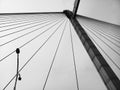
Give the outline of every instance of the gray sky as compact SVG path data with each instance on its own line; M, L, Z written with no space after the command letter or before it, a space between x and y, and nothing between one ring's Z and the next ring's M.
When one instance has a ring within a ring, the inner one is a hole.
M67 9L72 10L73 8L74 0L0 0L0 12L42 12L59 11L64 11L62 10ZM120 15L119 11L120 7L120 1L118 0L81 0L81 3L79 8L78 13L79 14L94 18L109 22L120 25Z
M119 13L120 7L120 0L81 0L81 2L78 13L79 14L87 16L101 20L109 22L120 25L120 11Z
M61 34L63 29L63 25L56 34L51 39L46 45L33 59L31 63L29 63L21 73L22 77L23 78L21 82L19 82L17 86L18 90L35 90L42 89L43 84L45 80L47 72L53 56L52 56L55 50ZM74 71L71 47L70 38L69 25L67 22L66 30L58 53L56 57L55 65L54 66L47 85L46 90L75 90L76 88ZM73 38L75 50L76 59L78 71L79 79L80 90L106 90L106 88L101 79L95 68L88 55L83 46L72 27ZM74 0L0 0L0 12L3 13L7 12L11 13L16 12L40 12L63 11L64 9L68 9L72 10L73 8ZM79 6L78 14L79 14L99 19L105 21L117 24L120 24L119 20L120 16L119 12L118 11L120 6L118 0L86 0L81 0L80 7ZM0 73L1 75L0 80L4 82L0 82L0 90L1 88L2 90L5 85L12 77L15 73L16 69L16 61L15 63L16 58L16 54L14 53L9 57L5 59L5 61L0 62ZM46 39L52 32L57 26L57 24L55 27L48 32L43 35L35 40L27 46L21 49L20 63L20 67L22 67L25 63ZM0 58L2 58L23 44L31 39L39 33L45 30L47 27L44 28L40 30L29 35L19 39L13 42L0 47L1 53ZM0 38L0 44L4 43L19 36L24 34L37 28L41 26L37 26L35 27L30 29L23 32L18 33L4 37L5 38ZM40 15L32 17L28 16L25 17L26 21L32 20L32 22L41 20L41 16ZM19 18L23 18L22 17L13 16L15 17L5 18L11 20L15 20ZM13 81L6 90L10 90L13 88L14 82L15 81ZM1 32L0 35L1 36L8 34L12 31L11 30L6 32ZM12 26L6 27L1 28L1 30L5 30L5 29L14 27L15 26L19 26L20 24ZM12 29L13 32L19 30L29 26L25 26L16 29ZM50 15L46 17L50 19L55 19L55 16L51 18L52 14L50 17ZM64 17L64 15L59 15L57 17L59 16L59 18ZM84 22L85 21L84 19L83 24L88 22ZM118 27L118 29L116 31L120 29ZM64 19L67 20L67 18ZM31 18L33 19L28 19ZM39 45L38 43L39 40Z
M43 85L45 81L46 77L56 49L65 24L66 23L62 21L56 25L48 31L25 46L20 49L21 50L20 57L20 69L26 62L34 53L45 41L52 33L58 26L61 22L63 24L62 25L54 35L50 39L31 60L21 72L20 72L22 77L22 81L18 81L17 88L17 90L42 90ZM57 21L61 19L62 18L67 21L67 26L66 26L62 41L61 42L60 46L56 55L55 61L51 72L45 90L77 90L76 85L76 81L74 69L73 58L71 46L70 31L69 22L67 18L63 15L33 15L29 16L22 15L20 16L4 16L2 17L7 19L5 20L11 20L13 21L19 19L25 19L29 24L31 20L33 22L38 21L41 23L40 20L44 18L41 17L45 17L52 22L55 20L56 16L57 16ZM78 74L78 76L79 86L80 90L106 90L106 88L95 68L88 55L73 28L71 26L72 30L73 40L75 55ZM2 90L5 85L9 82L11 78L15 75L16 71L16 53L13 53L13 54L6 58L2 61L0 63L0 75L1 73L0 82L0 89ZM55 22L30 34L13 41L0 47L1 52L0 53L0 59L1 59L13 51L17 48L21 46L25 43L27 42L49 27L53 25ZM45 24L34 27L20 32L5 36L6 37L0 38L0 45L22 35L40 27L45 25L46 23ZM13 24L11 23L7 23L9 24L0 25L2 28L1 29L1 30L5 30L9 28L12 28L14 29L12 29L2 32L0 32L0 36L1 36L17 31L30 26L32 26L30 25L22 26L18 28L13 28L17 26L26 24L27 23L22 24L14 25L6 27L2 27L3 26ZM13 89L15 80L14 79L10 85L4 90L11 90ZM34 25L38 24L37 23L33 24L32 25ZM18 23L20 22L16 22L14 23Z

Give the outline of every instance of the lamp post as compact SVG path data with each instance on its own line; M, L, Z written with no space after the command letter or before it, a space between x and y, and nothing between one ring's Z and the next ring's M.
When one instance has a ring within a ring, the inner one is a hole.
M20 49L18 48L16 49L17 59L17 66L16 77L15 81L14 90L16 90L17 80L21 80L22 79L20 74L19 73L19 57Z

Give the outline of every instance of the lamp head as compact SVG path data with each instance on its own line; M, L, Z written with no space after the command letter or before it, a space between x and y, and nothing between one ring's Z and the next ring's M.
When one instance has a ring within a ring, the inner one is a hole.
M18 54L20 53L20 49L18 47L16 50L17 55Z
M21 75L19 74L18 76L18 80L21 81L22 79Z

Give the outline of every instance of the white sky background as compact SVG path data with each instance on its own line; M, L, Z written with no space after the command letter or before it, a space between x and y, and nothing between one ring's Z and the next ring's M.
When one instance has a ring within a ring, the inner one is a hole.
M46 88L45 90L77 90L76 87L76 81L75 77L73 60L72 53L70 35L70 31L69 22L67 18L63 15L43 15L43 17L40 13L40 15L27 16L23 15L17 16L9 16L9 18L6 17L7 21L8 23L9 21L8 20L13 20L13 21L19 18L24 19L30 23L30 21L35 22L35 21L39 21L45 17L52 22L53 22L53 20L57 19L57 21L62 18L67 21L67 26L66 26L62 41L61 42L58 52L56 56L54 64L47 83ZM42 48L26 66L21 72L20 71L22 77L22 81L18 81L17 88L17 90L42 90L43 85L50 65L51 63L56 49L63 29L65 24L64 22L63 24L54 35ZM87 53L74 30L72 26L73 43L74 45L75 56L78 74L78 78L79 82L80 90L106 90L106 88L99 75L89 57ZM25 46L20 49L21 50L20 57L20 69L25 63L34 53L44 42L58 26L60 23L56 25L51 29ZM13 54L6 58L2 61L0 63L0 75L1 73L0 82L0 89L2 90L5 85L6 85L15 74L16 72L16 53L13 53ZM0 53L0 60L14 50L30 40L41 32L45 30L52 25L49 25L39 30L16 40L5 45L0 47L1 52ZM9 35L2 38L0 38L0 45L6 42L33 30L44 25L44 24L26 30L21 32ZM24 28L31 26L32 25L27 25L29 26L25 26L3 32L0 33L0 37L1 36L11 33L10 32L18 31ZM12 82L5 90L12 90L14 85L14 79ZM22 24L17 24L19 25L15 25L1 28L1 30L6 30L7 28L11 28ZM1 25L1 27L5 25L9 25L13 23L9 23L7 24ZM18 23L20 22L16 22L14 23ZM53 25L55 22L51 24Z
M63 11L64 9L68 9L73 10L73 8L74 0L0 0L0 12L42 12L59 11ZM119 11L120 7L120 1L118 0L81 0L81 3L79 9L78 14L83 15L94 18L109 22L120 25L120 15Z
M78 12L78 14L84 15L90 17L98 19L104 21L110 22L115 24L120 25L120 0L81 0L80 6Z
M45 76L48 69L48 65L50 65L50 57L52 61L52 57L50 54L56 49L51 42L59 40L59 37L60 33L57 33L56 36L57 38L54 37L50 42L47 47L46 47L34 58L33 62L33 63L29 64L26 69L21 72L22 77L23 75L23 79L22 81L18 83L18 89L21 90L37 90L37 89L42 87ZM70 73L73 69L74 68L70 66L73 64L72 61L72 55L70 55L71 57L65 57L67 53L71 54L70 49L71 49L70 42L69 31L66 31L64 38L65 38L62 42L63 44L60 49L59 53L62 52L62 54L58 54L57 58L59 59L60 55L61 57L62 55L61 60L56 61L55 68L54 68L48 84L48 87L52 90L57 88L61 88L60 90L73 90L73 88L76 88L75 84L74 73ZM68 9L72 10L73 8L74 0L0 0L0 12L3 13L7 12L11 13L18 12L44 12L59 11L63 11L64 9ZM91 60L90 59L83 47L79 39L75 33L76 32L73 32L74 40L75 50L76 53L83 51L80 55L76 55L77 60L79 64L78 67L80 72L78 73L80 77L79 78L80 86L81 90L98 90L98 87L100 90L104 90L106 89L94 66L93 66L92 62L88 62ZM105 0L102 2L103 0L82 0L80 8L78 13L82 15L88 16L106 21L117 24L120 24L119 21L119 0L114 0L114 2L111 0ZM5 60L9 62L2 61L4 62L0 64L0 73L2 73L1 80L5 81L4 82L0 82L0 89L4 87L5 83L14 75L16 68L15 69L16 64L15 60L16 60L15 54L13 54L13 55ZM25 60L27 60L39 46L38 42L41 38L39 38L35 41L31 43L34 43L26 47L21 52L21 59L22 57L21 67L25 62ZM3 51L1 57L5 55L13 50L19 46L24 43L31 37L31 38L38 33L34 33L33 35L23 38L18 41L9 44L4 47L1 47L0 51ZM27 32L27 31L22 33L13 35L13 36L8 37L10 36L0 39L2 43L7 41L10 39ZM45 37L49 35L51 33L48 33L41 37L43 38L42 39L40 43L44 41ZM56 87L52 87L50 86L57 84L52 81L55 81L61 85L61 87L56 85ZM22 54L24 53L28 53L29 48L32 48L33 51L30 51L29 56L27 54ZM10 87L6 89L11 90L12 87L13 89L14 80ZM35 73L37 75L38 74L42 76L38 80L37 76L34 76L35 75ZM13 30L19 30L25 27L21 27ZM42 72L40 72L36 71L39 67ZM66 83L69 87L65 86L62 89L63 84L66 85ZM39 60L42 62L39 62L38 57L42 57L43 58ZM46 56L45 58L46 52L48 53L49 58ZM1 33L1 36L5 34L10 32L5 32L7 33ZM32 87L27 87L28 83ZM71 60L71 62L69 62L69 64L67 60ZM47 65L43 65L47 63L45 62L48 61ZM55 78L51 77L53 76L57 76ZM39 86L38 83L42 86L38 87L37 86ZM6 27L2 28L6 30ZM46 61L42 61L43 59L46 60ZM65 64L63 61L66 60ZM67 30L69 30L67 25ZM8 72L3 71L3 69ZM92 81L91 85L87 85L91 83ZM54 42L55 47L57 43L55 44ZM80 60L82 61L80 63L79 59ZM42 81L39 83L39 80ZM50 48L52 46L54 48ZM68 67L66 65L67 62ZM50 50L49 51L46 51L46 50ZM35 64L34 62L38 62L36 63ZM114 13L111 12L115 11L114 12ZM30 29L28 30L33 30L31 29ZM43 71L47 70L46 71L46 72ZM62 77L60 75L61 73ZM83 78L86 77L86 79ZM32 47L34 46L35 48ZM11 62L12 59L12 64ZM29 68L32 67L31 69ZM32 81L35 80L34 82ZM61 81L59 82L56 81ZM36 84L33 83L35 82Z

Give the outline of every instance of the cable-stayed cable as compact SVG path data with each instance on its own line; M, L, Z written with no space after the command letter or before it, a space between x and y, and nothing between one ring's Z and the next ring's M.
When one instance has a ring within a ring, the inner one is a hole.
M120 32L118 33L117 31L117 34L113 34L109 32L106 32L110 35L111 35L117 38L119 37L120 40ZM96 26L103 31L104 31L101 27L100 25ZM120 29L116 30L119 31L119 30ZM103 24L102 26L104 27ZM117 27L117 26L116 25L116 27ZM106 28L106 30L107 30L107 29ZM118 37L116 37L116 36L117 36Z
M30 34L31 33L32 33L39 30L40 29L45 27L53 23L53 20L52 22L42 26L32 31L26 33L13 39L9 41L7 41L7 42L0 45L1 46L3 46L13 41L25 36ZM57 20L56 19L56 21L57 21ZM54 20L54 22L55 22L55 21Z
M73 60L75 73L76 80L77 90L79 90L79 85L77 73L77 69L75 57L74 49L73 42L73 38L71 28L71 26L69 22L70 34L71 42L72 50Z
M58 44L54 55L52 61L50 65L49 72L48 70L47 76L44 83L43 88L42 90L45 90L46 85L51 71L56 57L60 44L62 40L62 39L65 29L67 23L66 21L64 28L62 32L62 35L61 36Z
M111 39L109 39L106 37L105 33L99 32L93 29L93 28L91 28L94 32L98 33L100 36L104 37L107 40L117 47L120 48L120 45L117 45L117 44L110 40L114 38L112 38L108 36L109 38L111 38ZM120 43L119 41L117 41L114 39L116 42ZM104 34L104 35L103 34ZM105 35L105 36L104 35Z
M21 21L19 22L24 21L30 21L35 19L36 20L37 20L35 15L34 17L30 15L28 16L22 15L24 16L19 15L21 16L17 15L17 17L13 16L14 17L10 17L4 20L5 21L0 21L1 22L9 22L7 21L12 22L10 21L14 22L12 21L16 22L16 21L18 22ZM39 17L37 15L37 18L41 18L47 17L48 19L48 15L39 15Z
M118 69L119 71L120 69L120 68L112 59L100 46L92 37L93 36L90 36L87 32L88 35L93 41L101 50L109 59Z
M0 28L12 26L17 25L28 23L30 22L27 21L23 22L22 20L21 22L13 24L2 26L0 26Z
M96 27L92 25L92 27L97 28L99 28L96 30L100 30L98 31L105 35L115 40L115 41L120 43L120 38L117 38L120 36L116 37L116 35L113 35L107 32L106 32L99 27Z
M105 44L117 54L120 56L120 53L119 53L115 50L108 44L103 40L94 33L88 28L84 25L82 24L84 27L85 28L95 36Z
M25 46L29 43L43 34L49 30L54 26L61 22L62 20L61 18L61 20L50 27L44 31L33 38L27 42L25 43L21 46L18 48L21 48ZM16 51L13 51L7 55L1 59L0 58L0 62L7 58L7 57L11 55Z
M5 23L0 23L0 25L5 24L14 23L23 21L27 21L30 22L36 20L34 21L38 20L38 19L30 17L31 18L22 18L24 17L20 18L22 19L18 18L14 20L12 19L13 20L8 20L8 19L5 21L0 21ZM44 18L44 16L40 17L38 18ZM45 18L48 19L48 17Z
M0 30L0 32L2 32L14 29L28 25L33 24L33 23L32 21L32 23L25 24L17 26L3 30ZM48 19L41 19L43 20L41 21L46 21ZM34 23L39 23L41 20L36 22L35 21Z
M60 26L64 23L61 23L54 31L46 40L35 52L27 61L22 67L23 68L20 68L19 72L23 70L24 68L32 59L38 52L48 41L57 31L59 27L60 29ZM12 82L12 79L13 81L16 75L14 76L13 77L6 85L3 89L4 90L6 89L8 85Z
M34 22L27 25L36 24L32 26L27 27L17 31L7 34L0 36L0 38L1 38L14 34L19 32L24 31L31 28L44 24L50 22L49 20L47 21L42 21L42 23L34 24L37 22Z

